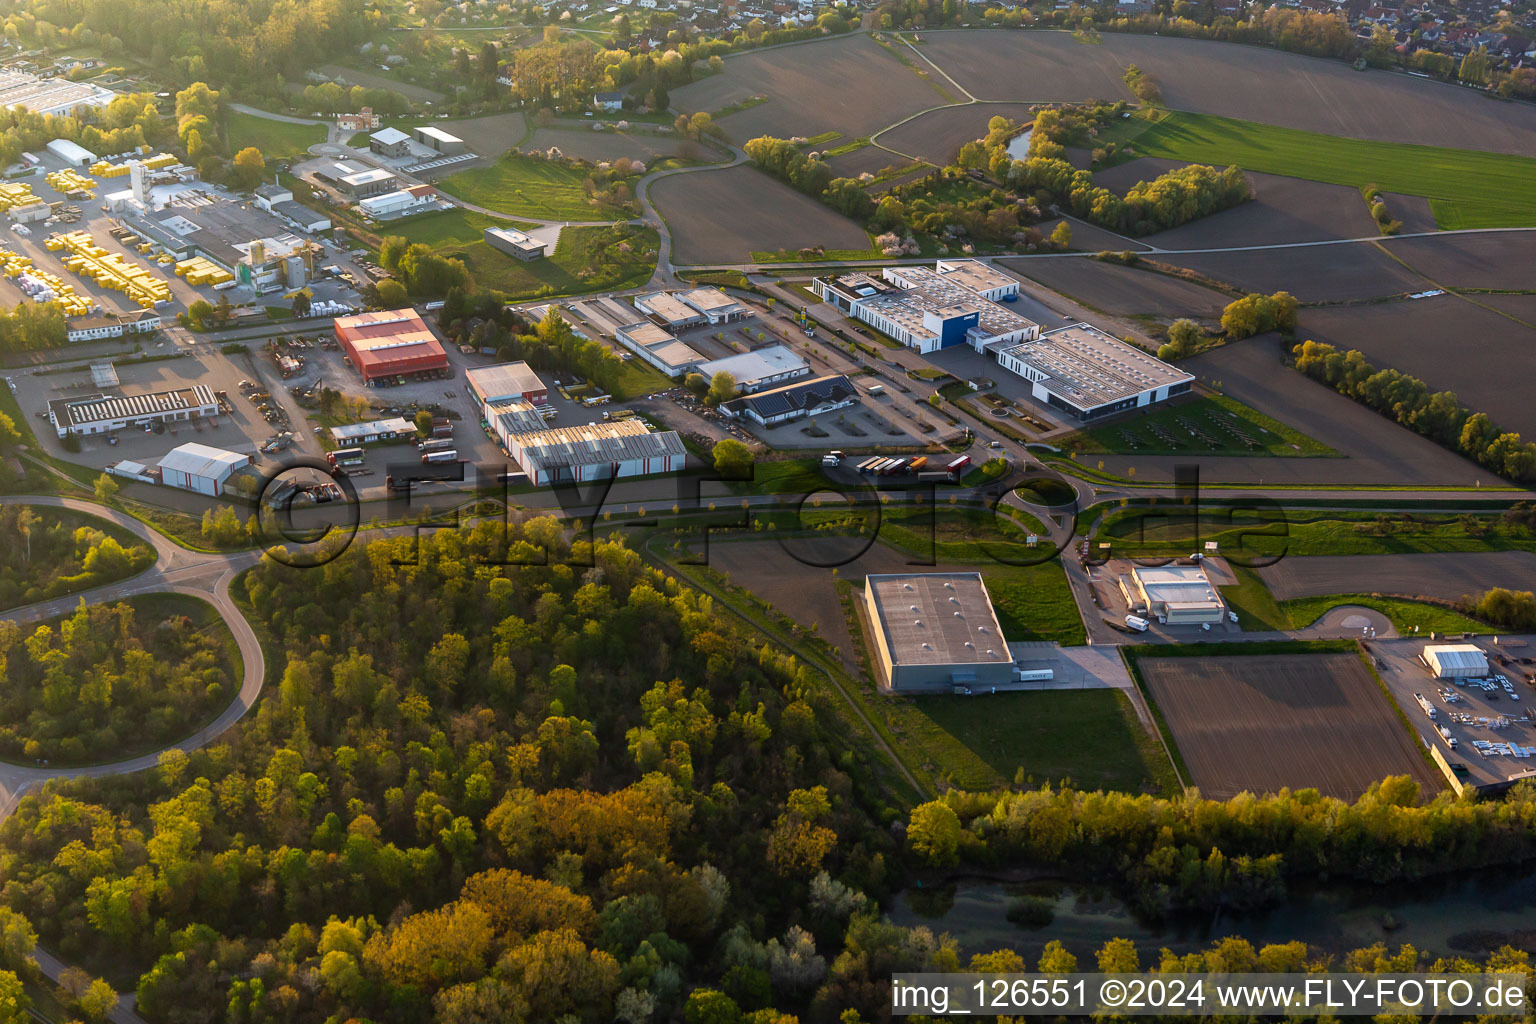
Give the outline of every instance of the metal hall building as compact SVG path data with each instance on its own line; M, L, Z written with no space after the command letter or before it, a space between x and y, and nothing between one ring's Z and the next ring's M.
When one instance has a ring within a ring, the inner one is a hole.
M1014 663L980 572L976 572L873 574L865 578L865 602L877 659L877 682L881 689L891 692L943 692L958 686L1000 686L1013 681Z
M432 331L413 308L389 311L379 311L335 318L334 336L352 365L367 382L412 375L441 374L449 369L446 352Z

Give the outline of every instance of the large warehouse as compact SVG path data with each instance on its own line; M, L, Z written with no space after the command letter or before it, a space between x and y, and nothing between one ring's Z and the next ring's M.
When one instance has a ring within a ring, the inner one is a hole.
M220 496L224 491L224 485L233 472L251 464L249 456L192 442L175 448L159 461L162 484L214 497Z
M1486 654L1474 644L1427 645L1423 653L1424 661L1437 678L1447 679L1488 676L1488 667Z
M889 692L947 691L957 686L997 686L1012 682L1014 664L980 572L877 574L865 578L865 598L878 660L878 686Z
M48 416L61 439L71 432L84 435L104 433L159 421L168 422L215 416L219 409L213 390L200 384L192 387L137 395L112 396L97 394L70 399L59 399L48 402Z
M1159 402L1193 389L1194 376L1084 322L1047 332L1037 340L995 349L999 365L1031 382L1033 399L1065 412L1082 422Z
M702 355L655 323L646 321L618 327L615 333L616 340L651 365L673 379L680 377L705 359Z
M547 387L526 362L518 361L466 370L465 377L471 395L480 406L523 400L533 404L542 404L548 400Z
M685 468L686 450L676 431L651 432L641 420L621 420L506 435L504 442L510 455L523 469L531 483L542 486L662 473L680 472Z
M1138 566L1133 569L1129 587L1122 583L1128 602L1156 617L1158 621L1170 625L1220 623L1226 614L1225 605L1202 565L1169 565L1156 567Z
M965 343L979 352L992 345L1027 341L1039 337L1039 326L993 300L990 295L1005 297L1017 294L1017 281L1010 290L997 272L971 260L940 261L937 269L914 266L886 267L879 278L860 272L817 278L811 283L817 297L907 346L925 354Z
M409 308L389 311L378 311L336 318L334 322L334 335L349 361L367 383L398 377L421 377L441 375L447 372L449 365L446 353L441 344L416 311Z
M784 345L772 345L760 349L699 364L697 371L707 380L712 380L717 373L725 372L735 379L739 393L746 394L781 385L808 376L811 371L809 364Z

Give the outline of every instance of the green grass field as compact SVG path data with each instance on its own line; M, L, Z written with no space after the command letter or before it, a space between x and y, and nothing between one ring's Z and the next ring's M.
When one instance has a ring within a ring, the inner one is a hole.
M1366 594L1341 594L1277 601L1254 570L1233 566L1239 585L1220 588L1222 596L1239 617L1239 624L1246 630L1297 630L1311 626L1331 609L1348 605L1368 607L1384 614L1402 635L1412 635L1416 626L1423 636L1431 632L1497 632L1491 625L1470 618L1451 608L1432 603Z
M1231 398L1217 395L1161 408L1149 414L1126 419L1114 424L1098 427L1064 440L1063 446L1081 453L1238 455L1247 456L1336 456L1333 449Z
M1160 111L1110 127L1097 142L1131 142L1139 154L1224 166L1234 164L1245 169L1356 187L1375 182L1385 191L1428 197L1439 228L1452 229L1536 225L1536 160L1504 154L1350 139L1204 114Z
M1186 554L1197 541L1217 541L1222 551L1255 555L1346 555L1517 550L1536 551L1536 534L1522 527L1503 522L1497 514L1470 516L1340 510L1251 510L1208 507L1201 511L1199 522L1172 503L1164 509L1124 509L1109 514L1099 528L1098 539L1111 541L1117 554Z
M288 123L233 111L226 113L225 130L230 152L235 153L244 148L254 145L268 161L295 157L304 154L309 146L326 141L327 133L325 126Z
M914 714L907 716L903 738L915 742L940 768L942 776L964 789L985 790L1008 785L1020 777L1025 785L1068 780L1078 788L1135 792L1176 790L1170 765L1157 741L1141 726L1128 698L1118 690L1095 689L1021 692L971 697L936 696L907 699Z
M545 259L524 263L496 250L481 240L456 248L443 250L442 255L463 259L479 286L502 292L509 299L544 298L634 288L646 283L654 273L658 238L653 228L616 227L565 228L555 250ZM666 386L660 382L649 391Z
M483 242L483 230L488 227L504 227L526 230L534 226L526 223L496 218L458 208L446 211L421 214L380 226L380 235L400 235L412 242L420 242L436 247L443 247Z
M596 220L628 217L627 213L589 198L582 187L588 174L579 168L508 152L492 166L461 171L446 178L438 185L441 190L467 202L513 216L525 216L549 220Z

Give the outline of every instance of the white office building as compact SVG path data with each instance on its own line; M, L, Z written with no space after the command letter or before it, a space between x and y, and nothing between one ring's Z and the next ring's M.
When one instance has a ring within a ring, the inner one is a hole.
M926 354L962 344L981 352L993 345L1031 340L1039 336L1039 325L1016 313L988 296L997 295L1005 299L1017 293L1016 281L1012 290L1003 282L992 277L997 273L973 261L940 262L939 266L952 268L947 270L910 266L885 268L880 278L859 272L813 279L814 294L844 313L869 324L904 345Z

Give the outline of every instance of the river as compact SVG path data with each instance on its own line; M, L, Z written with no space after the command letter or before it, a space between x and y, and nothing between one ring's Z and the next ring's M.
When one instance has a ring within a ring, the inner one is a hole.
M890 921L907 927L923 925L955 937L966 954L1012 947L1031 960L1047 942L1055 938L1086 963L1101 945L1116 936L1136 941L1145 962L1163 945L1182 953L1200 949L1227 935L1239 935L1259 945L1300 940L1329 953L1340 953L1381 941L1393 946L1406 942L1433 955L1459 953L1476 957L1507 942L1528 948L1536 943L1536 863L1517 867L1492 867L1435 880L1384 887L1341 887L1295 892L1285 905L1260 913L1158 923L1138 919L1110 889L1055 881L1015 883L966 879L937 888L904 890L888 914ZM1009 902L1019 896L1035 897L1054 906L1053 922L1038 928L1013 924L1005 917Z

